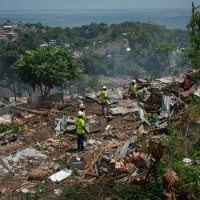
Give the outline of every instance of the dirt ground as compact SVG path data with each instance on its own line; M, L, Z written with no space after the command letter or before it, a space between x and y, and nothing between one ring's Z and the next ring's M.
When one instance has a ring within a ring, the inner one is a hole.
M79 109L79 102L73 102L64 105L66 106L55 105L52 109L48 110L42 115L33 115L29 118L24 114L16 119L20 123L22 124L21 131L17 140L6 145L0 148L1 159L0 163L7 172L0 172L0 178L1 182L0 186L5 189L1 191L20 191L24 189L29 189L37 183L42 181L49 176L57 172L58 169L55 170L53 166L55 163L59 163L59 169L69 167L69 161L73 156L84 158L86 168L90 165L94 158L94 154L98 154L100 147L113 143L116 143L122 140L126 140L135 134L138 127L137 118L138 118L137 114L133 114L125 116L120 115L111 120L107 120L101 114L101 105L95 102L85 103L86 109L86 116L90 116L99 121L102 127L102 130L87 135L87 141L91 139L97 145L85 143L85 150L81 152L77 152L76 135L75 133L69 133L57 132L54 130L55 126L55 118L62 118L64 114L70 117L75 117ZM32 151L32 148L38 152L31 152L31 155L28 154L23 156L14 164L10 159L9 162L12 167L10 168L3 163L3 158L14 155L18 152L25 150L23 149L28 149ZM79 181L76 176L70 176L70 178L64 180L63 182L72 185ZM110 129L109 134L105 132L105 128L110 124ZM53 181L50 185L54 186Z

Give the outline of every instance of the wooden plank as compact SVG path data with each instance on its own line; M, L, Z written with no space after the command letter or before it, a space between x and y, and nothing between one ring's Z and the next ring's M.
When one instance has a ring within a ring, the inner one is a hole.
M104 150L107 149L119 146L124 144L125 143L123 140L122 142L116 143L110 145L104 146L100 148L101 150L100 152L92 162L90 166L84 171L80 179L80 182L84 181L83 180L90 171L95 165L96 163L100 158Z
M93 176L93 177L97 177L99 176L95 174L90 172L87 172L86 175Z
M98 177L99 175L99 171L97 165L97 164L94 165L95 169L95 172ZM96 153L94 153L94 161L96 157Z
M30 113L39 114L44 114L48 111L41 111L28 109L21 107L13 107L11 108L18 109L30 112Z
M83 180L93 167L99 159L102 154L104 150L105 149L102 149L95 159L96 160L93 160L90 166L85 170L84 171L80 179L80 182L84 181Z
M172 93L171 94L172 96L181 103L184 104L185 104L182 100L177 97Z

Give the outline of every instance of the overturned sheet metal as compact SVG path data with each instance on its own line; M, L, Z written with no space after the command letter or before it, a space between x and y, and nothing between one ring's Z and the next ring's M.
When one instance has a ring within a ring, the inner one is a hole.
M72 170L70 170L66 168L67 169L64 169L49 177L53 182L59 182L63 180L72 174Z
M126 141L124 145L122 147L120 155L120 161L123 162L126 154L128 150L128 148L131 142L130 141Z
M131 108L116 107L114 108L110 108L110 113L113 115L122 115L120 114L124 115L133 113L138 111L138 108L133 108L129 109Z
M57 126L53 129L56 131L62 131L66 130L69 125L70 124L74 125L76 121L76 118L70 119L71 118L66 118L66 117L64 114L62 118L55 118L55 126Z
M168 96L163 95L162 98L162 102L161 111L160 115L167 118L168 116L169 118L170 112L170 97Z
M144 121L145 120L144 115L144 111L141 106L139 102L138 104L138 110L140 117L140 119Z

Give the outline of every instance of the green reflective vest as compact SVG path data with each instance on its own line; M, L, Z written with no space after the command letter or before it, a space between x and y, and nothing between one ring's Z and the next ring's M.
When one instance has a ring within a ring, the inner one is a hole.
M76 125L77 130L77 134L84 134L85 132L84 128L85 124L85 121L81 118L77 118L76 121L75 125Z
M104 90L100 92L100 98L101 102L108 102L108 92Z
M141 88L138 92L138 96L139 95L143 97L145 96L145 91L142 89Z

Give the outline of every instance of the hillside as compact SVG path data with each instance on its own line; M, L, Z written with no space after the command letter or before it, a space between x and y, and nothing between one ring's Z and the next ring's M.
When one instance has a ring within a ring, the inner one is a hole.
M38 48L44 48L64 45L74 56L78 58L86 70L88 66L85 62L82 63L82 59L87 58L94 58L98 63L98 61L108 69L104 71L103 75L133 75L135 74L143 76L140 71L146 71L151 76L157 77L168 74L168 59L170 59L172 70L174 75L178 75L183 67L180 61L180 50L185 47L189 46L187 38L187 31L179 30L170 30L156 24L133 22L126 22L116 25L108 25L103 23L99 24L94 23L86 26L63 29L59 27L53 28L48 27L41 24L14 24L11 22L1 25L0 33L5 36L10 31L14 32L12 36L8 36L0 40L1 44L0 53L1 58L0 69L2 71L10 66L16 59L17 54L23 54L28 50L32 50ZM161 47L166 44L173 46L167 57L165 52L161 51ZM1 73L1 78L5 79L7 74ZM95 70L96 67L94 63L89 63ZM94 70L93 74L99 75L99 73ZM9 27L8 31L2 27ZM126 72L122 74L122 69ZM171 56L170 53L174 53Z
M101 113L101 106L97 97L97 93L88 94L84 97L73 95L66 95L65 99L59 98L53 100L51 107L40 109L27 109L13 106L10 114L0 116L0 181L0 199L56 199L60 200L95 199L162 199L172 196L178 199L199 199L199 177L200 173L199 162L200 150L199 123L200 117L199 96L190 91L182 91L172 79L164 79L169 80L167 85L159 82L160 89L152 88L155 82L145 83L148 88L147 99L143 102L132 99L122 99L127 93L127 88L121 87L109 89L110 99L110 114L105 118ZM86 107L86 120L88 132L84 145L84 151L77 151L77 138L74 125L80 104L80 97Z

